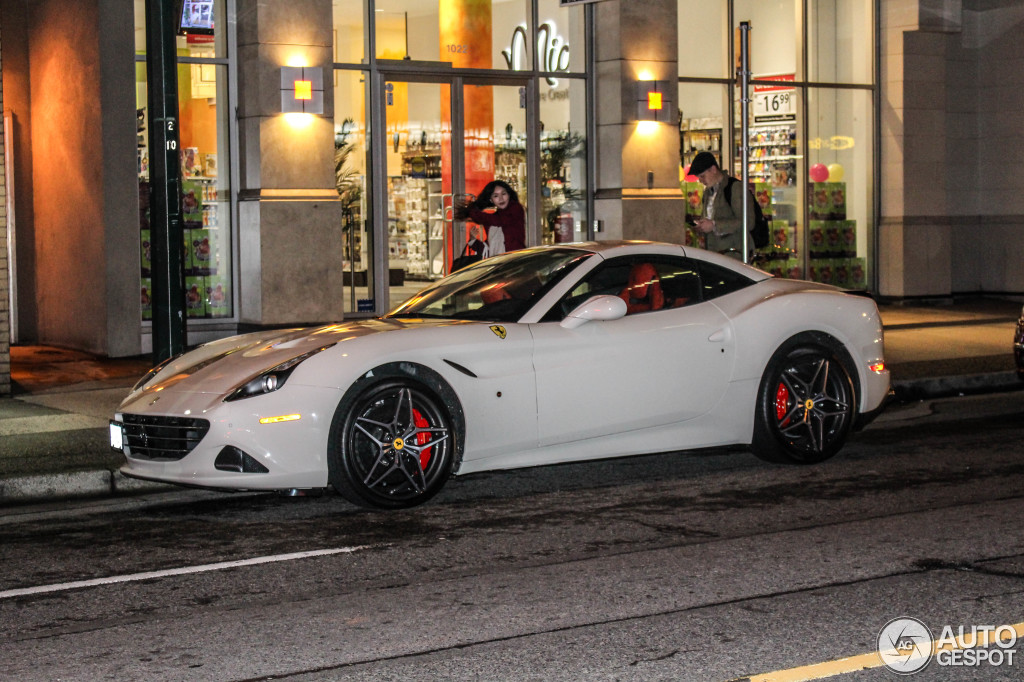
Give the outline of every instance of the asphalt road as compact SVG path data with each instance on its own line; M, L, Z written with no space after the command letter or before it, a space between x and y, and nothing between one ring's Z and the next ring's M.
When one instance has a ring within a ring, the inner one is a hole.
M335 496L303 499L187 492L125 500L9 510L0 520L0 679L35 680L448 680L655 680L814 679L849 668L834 680L900 680L877 657L879 631L893 618L916 617L938 638L944 627L1017 625L1017 641L986 648L987 656L1002 650L1002 665L948 666L933 660L914 680L1003 680L1024 678L1024 491L1024 392L900 406L854 438L836 459L818 467L771 467L740 451L672 454L481 475L453 481L430 505L394 514L358 510Z

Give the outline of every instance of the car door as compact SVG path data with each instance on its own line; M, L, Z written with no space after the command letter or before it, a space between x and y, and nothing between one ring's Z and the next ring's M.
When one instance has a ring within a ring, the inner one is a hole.
M693 419L708 412L721 400L732 372L734 341L729 319L712 303L702 301L699 274L693 263L686 258L661 256L632 256L609 260L593 271L558 303L560 313L532 326L538 402L538 434L541 447ZM625 295L631 312L619 320L588 322L574 329L563 328L556 319L582 301L599 294ZM654 264L662 291L660 301L647 309L628 295L630 273L647 264Z

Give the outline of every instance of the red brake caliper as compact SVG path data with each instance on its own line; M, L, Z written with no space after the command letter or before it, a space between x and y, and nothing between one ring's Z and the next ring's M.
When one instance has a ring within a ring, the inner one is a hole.
M421 413L414 408L413 411L413 419L414 423L417 428L428 428L430 425L428 421L422 417ZM425 448L421 453L420 461L421 469L425 470L430 459L432 448ZM421 432L416 435L416 441L417 445L423 445L430 441L430 434L425 432Z
M789 392L786 386L781 382L777 388L775 400L775 404L776 414L781 426L786 426L789 420L786 416L788 411L789 396Z

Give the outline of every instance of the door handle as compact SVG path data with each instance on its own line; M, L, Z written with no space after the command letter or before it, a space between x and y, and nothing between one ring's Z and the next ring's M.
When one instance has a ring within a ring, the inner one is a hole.
M715 331L708 337L708 341L712 343L722 343L726 341L729 336L729 332L728 328L723 328Z

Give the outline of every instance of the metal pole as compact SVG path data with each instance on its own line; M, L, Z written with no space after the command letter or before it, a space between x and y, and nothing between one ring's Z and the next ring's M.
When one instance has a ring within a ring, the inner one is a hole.
M171 0L146 0L146 22L150 167L150 210L153 313L153 360L155 365L184 351L186 336L184 295L183 242L179 148L176 38L176 25L173 9L176 3Z
M749 101L750 60L749 49L750 22L740 22L741 40L741 67L740 71L741 91L741 101L742 169L743 205L742 203L743 259L744 263L749 263L750 258L748 243L750 238L747 227L751 208L749 204L750 197L749 186L749 156L750 152L749 129L750 125L749 116Z

